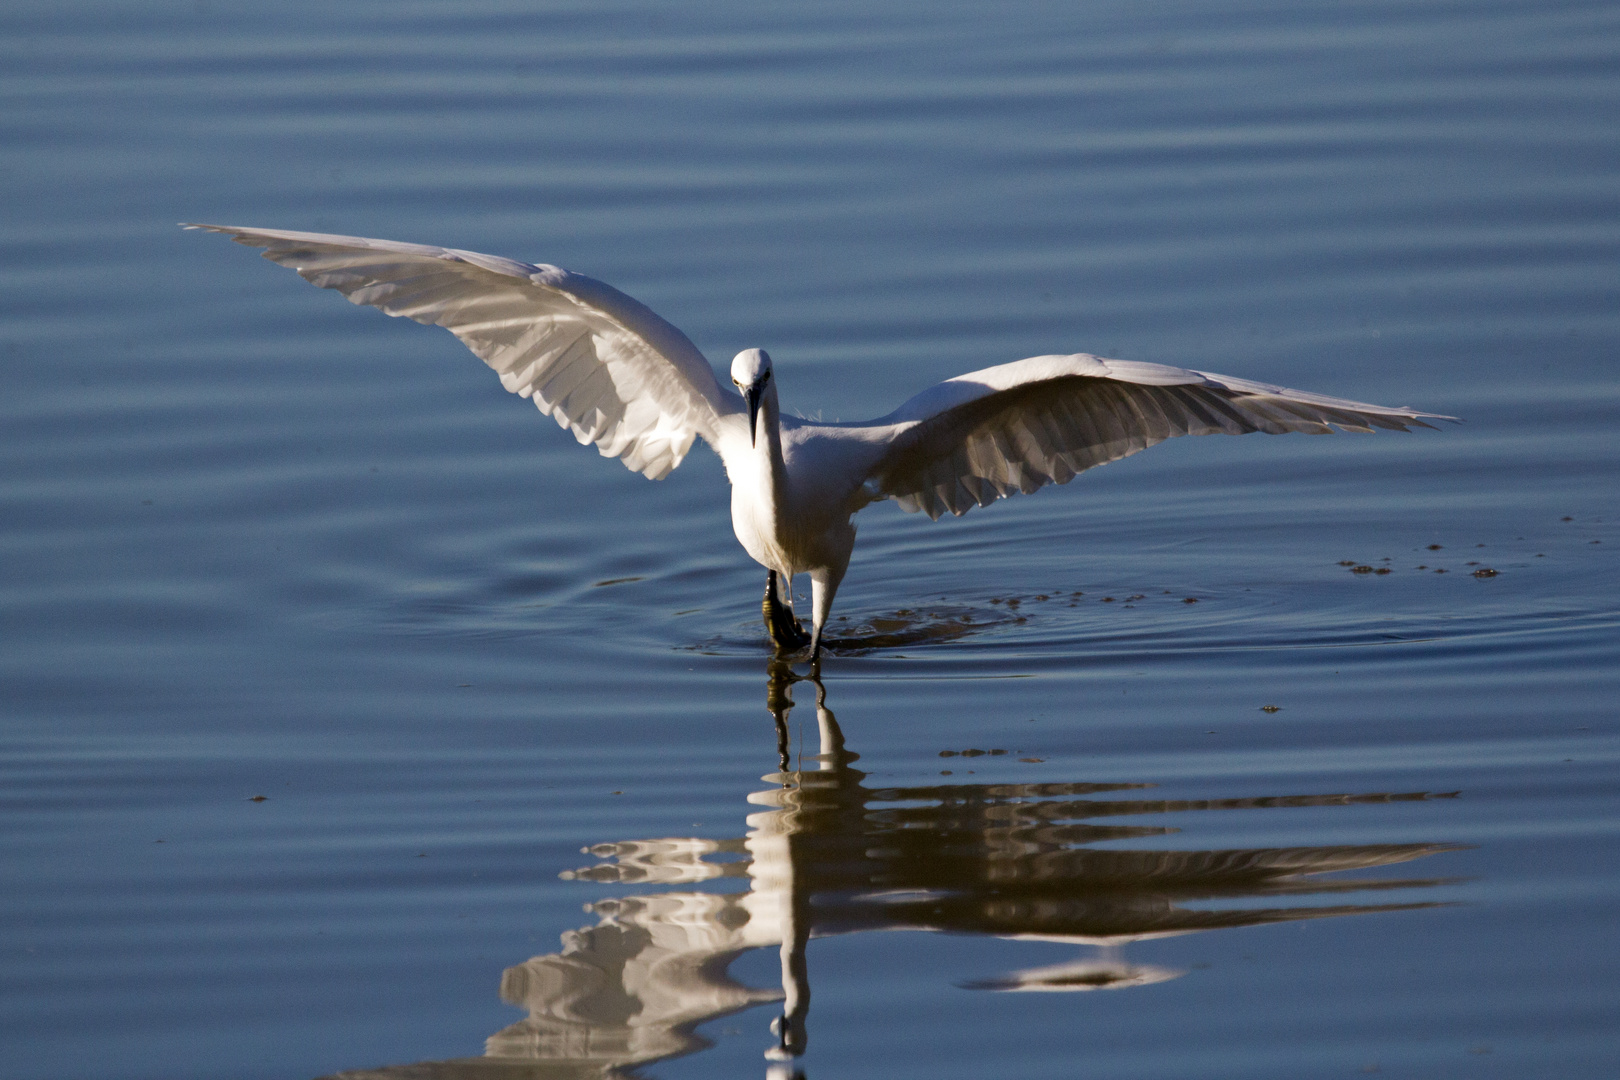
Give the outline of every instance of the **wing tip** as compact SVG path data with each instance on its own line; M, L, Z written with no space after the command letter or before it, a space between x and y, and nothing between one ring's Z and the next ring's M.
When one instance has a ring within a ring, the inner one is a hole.
M1400 419L1415 426L1431 430L1441 430L1436 424L1427 423L1428 420L1437 420L1460 426L1465 421L1461 418L1443 414L1434 414L1405 408L1399 411Z
M197 230L208 231L228 236L235 242L254 247L267 247L270 241L253 238L256 230L246 227L226 226L203 223L179 222L179 226L183 229L189 231Z

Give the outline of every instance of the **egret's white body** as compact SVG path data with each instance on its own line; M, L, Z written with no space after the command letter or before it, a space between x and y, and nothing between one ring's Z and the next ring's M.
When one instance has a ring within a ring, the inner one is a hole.
M856 537L851 515L874 501L893 499L908 511L960 514L1014 493L1029 492L1180 434L1402 429L1442 415L1336 399L1199 371L1077 354L1033 357L964 375L925 390L882 419L837 425L782 415L769 356L758 348L738 353L729 372L736 392L724 388L701 352L681 332L638 302L603 283L565 270L466 251L337 235L196 225L264 250L264 256L357 303L448 329L498 373L507 389L529 399L579 439L652 479L661 479L681 462L699 435L720 454L731 482L733 531L748 554L769 571L765 621L779 648L808 644L816 656L835 594L847 568ZM805 638L791 615L791 578L801 572L812 577L812 633Z

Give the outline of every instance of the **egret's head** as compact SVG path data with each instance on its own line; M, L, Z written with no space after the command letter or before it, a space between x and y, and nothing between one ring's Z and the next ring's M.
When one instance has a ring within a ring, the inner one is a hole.
M752 348L738 353L731 364L731 378L741 392L752 386L763 388L771 373L771 361L764 349Z
M748 407L749 415L751 445L756 444L757 418L761 402L769 386L771 378L771 360L763 349L754 348L745 350L737 354L731 366L731 375L733 383L743 395Z

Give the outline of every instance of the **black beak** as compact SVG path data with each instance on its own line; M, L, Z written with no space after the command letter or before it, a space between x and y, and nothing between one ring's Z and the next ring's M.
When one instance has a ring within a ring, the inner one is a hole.
M761 398L761 387L754 385L744 389L743 395L748 408L750 428L750 442L751 448L755 447L757 427L757 419Z

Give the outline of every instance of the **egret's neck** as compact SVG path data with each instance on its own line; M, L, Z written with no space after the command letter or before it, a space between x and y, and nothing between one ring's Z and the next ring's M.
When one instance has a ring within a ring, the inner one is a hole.
M782 451L782 444L780 428L780 409L778 395L773 381L765 390L758 414L753 450L761 459L763 470L769 477L773 495L780 495L786 480L786 469Z

